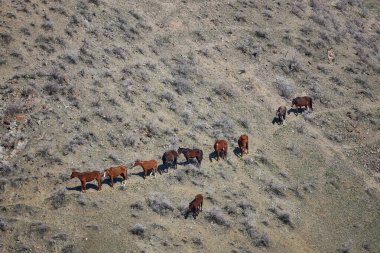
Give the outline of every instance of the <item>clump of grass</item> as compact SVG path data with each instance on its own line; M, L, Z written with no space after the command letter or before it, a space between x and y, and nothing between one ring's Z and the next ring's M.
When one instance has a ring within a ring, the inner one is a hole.
M251 58L258 58L261 53L262 53L262 49L261 46L257 45L254 40L250 37L245 39L238 45L237 50L250 57Z
M45 235L50 229L50 228L46 223L42 222L35 222L37 223L32 223L30 227L30 231L33 232L34 232L40 235L41 236Z
M144 225L138 223L136 224L135 224L131 227L130 232L135 235L137 235L141 237L144 237L144 235L146 228Z
M256 226L255 227L251 220L252 219L248 219L243 222L243 226L245 227L247 233L253 241L252 241L255 246L258 247L270 247L270 240L268 235L264 232L260 232Z
M206 212L205 218L211 222L214 222L219 225L226 226L227 226L228 228L229 224L224 215L222 211L219 206L214 206Z
M166 195L160 192L150 192L148 200L149 204L153 211L160 214L161 215L166 215L173 211L174 209L171 202L166 196Z
M275 214L277 218L285 224L288 225L292 228L294 228L294 225L292 221L291 222L290 214L284 211L281 207L277 206L269 208L269 212L270 211Z
M219 84L218 86L213 88L213 91L219 96L223 97L225 99L230 98L234 98L236 95L234 90L230 85L223 83L224 84Z
M67 201L66 194L64 190L60 190L58 191L53 193L50 198L52 206L56 209L64 207L67 203Z
M10 104L9 104L5 107L4 114L5 117L12 117L19 113L23 113L24 111L23 105L20 103L12 103Z
M143 202L138 200L138 201L133 202L130 206L132 209L141 210L145 209L144 208Z
M127 134L126 134L123 140L123 143L125 147L136 147L138 143L138 138L135 134L129 133Z
M286 59L288 60L282 59L280 60L278 64L284 72L284 73L288 74L288 75L296 72L300 72L302 70L301 65L301 63L295 58L291 58L293 59Z
M176 78L173 83L174 87L175 87L175 91L180 95L188 94L192 92L193 90L191 83L188 80L181 77L176 77Z
M10 227L6 221L1 219L0 220L0 230L4 232L5 231L9 230L10 228Z
M267 191L272 192L276 195L279 196L283 197L286 196L285 193L285 191L287 188L284 184L280 183L276 183L272 181L268 184Z

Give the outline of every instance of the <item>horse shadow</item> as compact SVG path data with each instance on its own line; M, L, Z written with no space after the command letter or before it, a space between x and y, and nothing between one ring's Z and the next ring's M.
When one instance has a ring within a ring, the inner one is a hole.
M217 160L217 155L216 151L211 152L209 155L209 159L211 163L212 161L212 159Z
M140 171L140 172L131 173L130 175L136 176L135 175L142 177L143 179L144 177L144 171ZM150 175L151 171L150 170L147 174L147 177Z
M177 165L185 166L190 164L195 165L199 167L199 164L197 160L195 159L197 158L193 158L189 159L189 161L179 162L178 161Z
M98 189L97 183L87 183L86 186L86 190L93 189L97 191ZM81 192L82 190L82 186L80 185L73 187L67 187L65 188L69 191L77 191Z
M113 178L113 183L116 184L118 182L122 183L124 179L120 176L121 177L117 176L119 177L114 178L116 177ZM110 186L111 186L111 178L105 178L102 182L102 184L106 184Z
M292 108L288 110L287 113L288 115L292 113L296 115L297 116L298 114L302 114L306 109L307 108Z
M170 165L166 164L162 164L158 165L157 172L161 175L163 174L161 173L165 173L163 172L168 173L169 171Z
M238 157L243 157L241 155L241 151L239 147L235 147L233 151L234 154Z
M276 124L280 125L282 122L278 117L274 117L272 121L273 126L275 124ZM289 115L289 110L288 113Z

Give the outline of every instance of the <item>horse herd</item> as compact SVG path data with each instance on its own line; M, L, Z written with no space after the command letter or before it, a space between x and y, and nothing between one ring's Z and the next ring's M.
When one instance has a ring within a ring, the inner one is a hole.
M98 171L82 172L72 171L71 178L77 177L81 183L81 191L86 192L86 183L96 180L98 184L97 190L100 191L102 183L101 181L102 177L106 178L110 178L110 186L113 187L113 182L114 178L121 176L123 179L122 183L124 184L128 177L127 172L127 168L124 164L119 166L111 167L106 169L102 172ZM177 169L178 157L183 154L188 164L191 159L196 159L199 167L200 167L203 159L203 151L199 149L180 148L177 150L170 150L165 152L162 157L162 163L167 172L169 167ZM131 167L141 166L144 173L144 179L146 179L147 173L150 171L153 176L156 176L158 166L158 162L155 160L149 160L145 161L139 160L135 160ZM228 145L227 141L222 139L223 140L217 140L214 144L214 149L217 161L221 158L224 159L227 157ZM195 219L201 210L202 212L203 198L202 194L197 194L193 201L189 203L189 208L186 216L187 218L189 212L193 212L193 216ZM300 108L304 106L307 109L312 109L312 98L305 96L303 97L297 97L292 100L292 106L290 107L296 106L297 110L297 115ZM238 144L241 158L244 154L248 154L248 135L244 134L238 138ZM287 111L286 106L280 106L276 112L279 122L284 123Z

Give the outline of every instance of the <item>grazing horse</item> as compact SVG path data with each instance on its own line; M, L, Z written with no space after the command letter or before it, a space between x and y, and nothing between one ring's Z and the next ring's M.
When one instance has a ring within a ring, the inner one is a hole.
M180 148L179 147L178 151L179 156L181 154L183 154L184 155L188 163L189 163L190 159L196 158L200 168L203 157L203 151L199 149Z
M297 109L298 109L304 106L305 108L309 110L309 109L313 110L312 105L312 98L308 96L304 96L302 97L297 97L292 100L292 108L295 105ZM298 115L298 111L297 114L295 115Z
M278 116L279 123L284 124L285 122L286 115L287 109L285 106L281 106L277 109L276 114L277 118Z
M152 170L154 176L156 176L156 172L157 170L158 164L156 160L152 160L146 161L136 160L133 165L133 167L137 166L141 166L143 168L144 172L144 179L146 179L147 174L148 170Z
M95 180L97 180L98 184L98 189L96 190L100 191L101 189L101 174L99 171L85 172L78 172L74 170L73 169L71 176L71 178L75 178L76 177L81 181L81 185L82 185L81 191L84 192L86 191L86 183Z
M217 155L217 161L219 161L219 157L222 157L220 158L225 159L227 155L228 145L226 140L217 140L214 145L214 149ZM222 152L222 155L219 154Z
M162 161L165 166L166 170L168 170L168 166L173 167L173 165L176 170L177 168L177 160L179 155L177 151L173 150L169 150L164 153L162 157Z
M104 171L104 173L103 177L110 177L111 181L111 187L113 187L113 179L121 175L123 178L123 184L125 184L125 180L128 178L127 173L127 167L122 165L118 166L109 168Z
M248 136L245 134L244 134L240 136L238 140L238 145L240 149L241 157L243 156L243 152L244 153L248 154Z
M189 213L191 212L194 214L192 215L194 220L199 213L199 211L202 211L203 201L203 196L201 194L197 194L192 202L189 203L189 207L188 212L187 212L185 217L187 218Z

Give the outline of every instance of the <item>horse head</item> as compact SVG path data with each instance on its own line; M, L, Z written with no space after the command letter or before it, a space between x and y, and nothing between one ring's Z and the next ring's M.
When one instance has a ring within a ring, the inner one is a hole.
M141 163L141 161L139 160L135 160L134 164L133 162L133 167L136 166L140 165Z
M70 177L71 178L73 178L77 176L78 174L78 173L74 168Z

